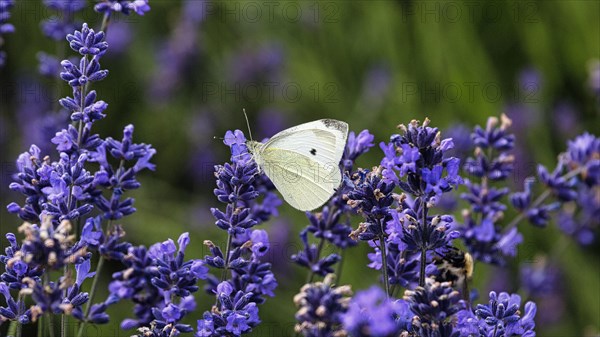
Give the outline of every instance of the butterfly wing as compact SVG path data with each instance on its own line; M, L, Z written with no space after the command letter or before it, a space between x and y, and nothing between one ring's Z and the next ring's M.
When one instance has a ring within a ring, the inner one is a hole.
M343 154L346 142L348 129L347 123L329 119L324 119L302 124L283 131L277 134L262 146L260 153L260 165L287 202L294 207L303 211L312 210L324 204L331 196L339 186L342 178L339 167L339 163Z

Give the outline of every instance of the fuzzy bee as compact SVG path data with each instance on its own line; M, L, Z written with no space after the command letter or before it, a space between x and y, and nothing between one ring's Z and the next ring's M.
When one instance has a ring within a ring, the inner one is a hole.
M439 271L438 275L435 276L436 281L441 282L451 282L454 288L461 291L463 298L469 303L469 297L468 282L471 280L473 272L473 258L468 252L464 252L454 247L449 247L448 251L443 255L434 257L434 261Z

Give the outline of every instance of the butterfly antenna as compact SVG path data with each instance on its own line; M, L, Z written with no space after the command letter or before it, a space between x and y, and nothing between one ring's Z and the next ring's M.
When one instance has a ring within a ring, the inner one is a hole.
M251 132L249 121L247 114L245 110L245 108L243 108L243 114L244 114L247 125L248 130L251 142L253 139Z

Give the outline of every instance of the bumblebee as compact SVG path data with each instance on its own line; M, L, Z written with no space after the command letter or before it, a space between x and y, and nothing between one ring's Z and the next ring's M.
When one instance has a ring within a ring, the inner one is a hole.
M469 297L468 282L471 280L473 272L473 257L468 252L464 252L457 248L450 246L444 255L434 257L434 262L438 269L439 273L435 277L436 281L441 282L451 282L454 288L461 291L463 298L469 303Z

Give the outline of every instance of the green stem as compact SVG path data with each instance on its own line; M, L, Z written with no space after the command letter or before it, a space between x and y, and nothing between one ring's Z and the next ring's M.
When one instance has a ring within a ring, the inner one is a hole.
M49 336L51 337L55 337L54 330L54 325L52 317L49 313L45 313L48 323Z
M421 249L420 265L419 286L424 287L425 285L425 274L426 256L427 250L424 246ZM422 213L422 230L424 231L427 227L427 219L426 204L422 198L422 204L421 206L423 210Z
M316 258L317 262L320 259L321 253L325 243L325 238L321 236L317 251ZM337 207L333 206L332 209L330 209L326 223L331 224L333 213L334 215L337 211ZM315 275L312 269L311 269L308 274L306 283L311 283L313 280Z
M87 321L96 292L98 283L102 268L104 264L104 256L100 255L96 269L96 273L93 280L88 301L86 307L84 316L84 320L80 324L77 336L82 337L84 329L87 323Z
M7 332L7 336L13 336L15 335L17 330L17 326L21 324L17 323L19 322L15 320L13 321L11 321Z
M60 329L61 333L61 337L66 337L66 325L67 315L65 314L61 314L61 327Z
M37 325L37 337L44 337L45 330L43 324L43 316L41 316L38 318Z
M66 333L67 325L67 315L63 313L62 315L61 313L61 325L60 329L61 333L61 337L66 337L67 331ZM68 265L65 265L64 268L63 274L66 279L68 272ZM64 295L62 296L66 297L67 295L67 289L64 290Z
M391 297L390 296L390 293L389 280L387 268L387 255L385 241L385 236L383 233L385 233L385 230L383 225L383 221L379 220L380 225L382 233L380 236L379 237L380 249L381 253L382 265L383 278L385 290L387 298Z
M419 286L424 287L425 285L425 272L426 256L426 252L428 252L424 249L421 250L420 266L419 285Z
M225 257L225 266L221 276L221 282L225 281L226 277L227 277L227 273L229 269L229 262L230 248L232 243L233 237L232 235L228 233L228 237L227 242Z
M101 26L100 31L103 31L105 33L105 37L107 34L108 26L110 22L110 11L108 12L106 12L103 18L103 20Z

